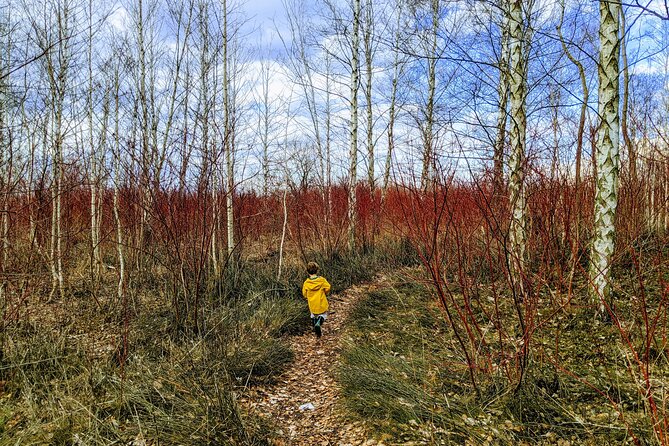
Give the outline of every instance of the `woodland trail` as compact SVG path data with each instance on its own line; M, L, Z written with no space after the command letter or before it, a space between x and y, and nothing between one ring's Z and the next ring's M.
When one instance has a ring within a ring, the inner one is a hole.
M252 387L240 401L245 406L266 419L277 428L275 436L270 439L270 443L279 446L298 446L333 445L351 446L364 445L382 445L369 437L363 424L346 420L339 404L340 390L334 376L342 348L341 341L344 325L355 302L367 293L380 287L384 277L378 277L372 282L354 286L330 298L330 309L328 318L323 327L323 336L318 340L312 330L291 339L291 347L295 354L295 362L272 385ZM311 402L314 408L300 410L300 406Z

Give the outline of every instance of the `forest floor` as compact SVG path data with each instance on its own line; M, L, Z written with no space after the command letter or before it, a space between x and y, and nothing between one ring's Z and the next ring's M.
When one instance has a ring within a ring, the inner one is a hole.
M269 443L276 445L383 445L372 438L364 423L346 417L340 399L341 389L335 376L342 349L341 339L351 308L363 297L384 285L385 277L380 275L372 282L354 286L329 298L330 307L328 318L323 327L323 333L320 339L311 331L292 337L290 344L295 356L295 362L271 385L252 387L240 400L242 406L267 420L276 430Z

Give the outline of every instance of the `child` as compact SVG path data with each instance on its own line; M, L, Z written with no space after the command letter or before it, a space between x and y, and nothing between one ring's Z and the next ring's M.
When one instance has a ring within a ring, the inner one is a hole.
M310 262L306 265L309 278L305 280L302 289L303 296L307 299L311 315L312 323L314 327L314 331L317 337L321 338L321 326L327 317L328 303L326 296L332 287L325 278L318 276L319 266L316 262Z

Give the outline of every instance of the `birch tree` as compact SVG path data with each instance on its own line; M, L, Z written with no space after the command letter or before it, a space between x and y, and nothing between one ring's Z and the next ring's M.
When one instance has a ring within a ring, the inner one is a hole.
M44 143L49 145L52 162L51 181L51 194L52 206L49 260L52 282L49 301L58 293L60 299L64 297L62 206L64 163L63 149L65 137L65 129L63 124L71 71L74 28L74 13L72 4L67 0L54 0L46 4L43 17L31 17L31 26L36 45L45 54L40 60L43 75L46 79L47 91L45 100L49 114L48 137Z
M501 191L504 183L503 174L503 168L506 140L506 131L508 116L509 86L509 2L504 0L501 4L501 45L498 63L499 78L498 85L498 105L497 132L493 156L493 180L496 194Z
M619 163L619 133L620 129L619 106L619 65L620 43L620 3L601 0L599 5L600 9L600 23L599 34L600 44L598 74L599 83L598 96L598 113L601 121L597 135L598 143L596 157L597 172L595 190L593 239L591 250L590 277L593 288L593 299L597 303L599 313L603 314L606 309L605 302L610 302L611 292L611 263L615 246L615 217L618 201Z
M212 34L210 27L211 5L208 0L200 0L197 5L197 40L193 42L199 51L199 60L198 93L195 118L195 127L198 131L200 142L201 163L200 167L198 191L205 201L211 200L211 207L212 221L208 230L211 234L210 247L210 259L213 272L216 277L220 273L218 230L220 221L219 208L219 191L220 193L218 170L219 161L215 138L215 132L209 132L215 119L215 95L216 91L215 79L218 48L216 48L216 39Z
M629 101L630 81L629 66L627 54L627 44L628 36L626 26L626 19L624 9L619 7L620 17L620 26L621 30L620 45L620 52L622 60L622 73L623 77L622 94L622 106L620 115L621 123L621 130L628 156L630 180L633 186L636 187L638 181L637 176L637 155L636 148L630 137L630 133L628 123L629 109L628 105Z
M428 71L427 75L428 91L427 102L424 114L424 120L421 131L422 135L423 153L421 179L421 185L423 189L427 188L435 158L434 147L435 142L434 133L434 122L435 118L434 114L436 83L436 68L438 56L437 50L439 23L440 0L430 0L431 26L429 36L427 56Z
M352 26L351 49L352 53L351 62L350 103L351 118L350 119L350 147L349 156L350 160L349 175L348 214L349 223L348 232L348 243L350 251L354 251L356 247L356 227L357 213L356 209L357 201L356 196L357 174L358 136L358 101L359 75L359 36L361 9L361 0L353 0L353 21Z
M116 230L116 249L119 268L118 271L117 294L119 302L124 302L125 295L126 273L126 268L124 250L125 241L123 234L124 230L120 216L120 200L119 187L121 180L121 148L120 125L120 67L118 62L112 62L113 66L113 72L111 86L111 93L114 103L114 112L113 110L114 122L112 153L114 177L112 182L113 196L113 211Z
M557 26L557 31L562 47L563 51L572 64L575 65L578 71L580 80L582 97L581 101L577 134L575 157L575 187L578 192L581 180L583 144L589 97L589 89L587 81L586 72L584 65L579 59L575 57L567 44L562 32L562 27L564 22L565 6L565 0L560 1L561 12L560 19ZM577 218L580 218L580 212L577 212Z
M141 111L141 143L140 188L143 194L143 201L141 205L141 217L139 237L137 246L138 250L138 267L141 259L140 254L144 244L144 237L148 222L149 215L148 208L150 201L150 125L149 121L150 117L147 81L147 61L145 40L146 26L144 15L145 15L143 0L138 0L137 9L136 31L138 51L138 84L137 89L139 97L138 100Z
M88 143L90 156L89 177L90 199L91 237L92 262L91 267L92 277L95 282L99 279L102 262L102 257L100 243L100 238L102 214L101 210L103 190L102 185L102 172L104 168L104 157L105 141L107 132L106 123L107 112L104 114L105 118L100 134L98 144L96 144L94 133L94 91L98 86L94 84L93 37L93 1L89 0L87 9L88 23L87 61L88 75L87 108ZM108 95L104 100L108 100Z
M525 179L526 133L527 55L529 43L527 33L529 14L524 11L524 2L520 0L511 0L509 21L510 55L509 90L510 94L510 131L511 149L509 171L509 197L511 209L511 220L509 230L509 236L512 273L512 279L516 287L522 291L522 278L525 265L526 235L526 200Z
M372 93L373 71L373 62L375 50L374 45L374 12L372 0L365 0L364 15L364 34L363 43L365 62L365 88L366 110L367 125L366 130L366 139L368 166L367 180L370 190L373 195L375 188L375 162L373 125L374 127L373 114Z
M228 257L232 255L235 247L234 218L234 201L233 203L235 185L234 170L233 145L234 139L233 128L231 120L231 114L232 102L230 96L229 61L229 49L228 16L227 0L223 0L222 5L223 27L222 32L223 92L223 111L224 115L223 120L223 142L225 155L226 173L227 184L226 184L227 248Z
M397 18L394 33L393 56L393 63L392 67L393 73L391 83L391 94L390 98L388 123L387 138L387 150L384 168L382 190L382 202L384 201L387 191L389 183L395 142L394 130L396 119L396 107L398 87L399 81L404 69L404 60L400 60L400 46L402 14L402 1L398 1L396 9Z
M10 154L9 131L7 111L9 99L9 77L11 42L11 35L9 31L9 20L3 13L0 17L0 140L0 198L2 205L0 209L1 216L0 223L0 303L4 306L7 284L7 279L5 275L9 258L9 196L11 177L11 168L12 158Z

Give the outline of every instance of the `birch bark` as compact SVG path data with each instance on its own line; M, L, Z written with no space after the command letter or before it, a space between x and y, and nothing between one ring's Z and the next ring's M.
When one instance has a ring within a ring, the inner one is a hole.
M352 53L351 66L350 101L351 106L350 111L351 115L350 128L350 149L349 156L350 160L349 175L348 217L349 221L348 234L348 246L350 251L354 251L356 247L356 228L357 212L356 207L357 203L356 194L357 179L358 125L358 96L357 98L359 83L359 36L361 5L361 0L353 0L353 28L351 44Z
M602 0L600 4L600 28L599 32L600 48L598 75L599 80L598 111L601 121L598 133L598 144L596 157L597 173L595 191L593 240L591 250L590 276L593 287L593 300L598 306L599 313L603 314L606 309L605 303L610 302L611 292L611 263L615 246L615 218L618 201L619 161L619 133L620 129L619 108L620 97L619 93L620 15L620 4Z
M511 211L511 218L509 234L512 280L515 286L519 286L522 293L523 273L525 268L526 244L526 192L525 188L526 122L526 104L527 60L526 56L527 46L525 33L526 25L523 9L523 0L511 0L510 7L509 34L510 38L510 62L511 66L509 80L510 102L510 132L511 148L509 172L509 191Z

